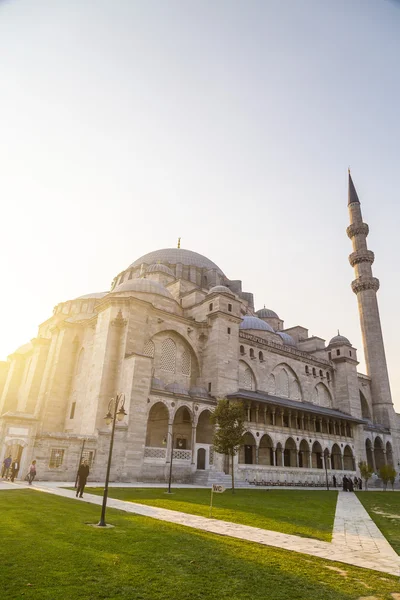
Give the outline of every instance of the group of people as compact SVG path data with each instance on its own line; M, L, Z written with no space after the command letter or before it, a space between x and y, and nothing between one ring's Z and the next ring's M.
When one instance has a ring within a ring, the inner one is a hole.
M18 460L12 460L12 456L10 455L3 460L1 475L2 479L9 479L13 482L19 471L20 466Z
M353 492L356 489L362 490L362 479L355 476L353 480L351 477L344 476L342 482L342 487L343 491L349 492ZM333 475L333 487L336 487L341 484L337 481L337 480L335 475Z

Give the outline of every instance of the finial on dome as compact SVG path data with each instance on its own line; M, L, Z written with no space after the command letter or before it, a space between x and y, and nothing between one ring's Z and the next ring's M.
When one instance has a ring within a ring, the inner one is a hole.
M337 335L340 336L340 332L338 328L337 333Z
M181 237L178 237L178 241L177 248L180 249L180 247Z

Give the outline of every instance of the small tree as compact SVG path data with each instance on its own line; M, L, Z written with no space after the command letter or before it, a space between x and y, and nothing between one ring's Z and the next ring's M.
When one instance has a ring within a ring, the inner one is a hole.
M243 403L238 401L230 401L226 399L218 399L218 404L212 415L211 420L216 427L213 442L215 451L229 456L231 460L232 480L232 493L235 493L234 484L234 458L243 442L243 438L245 431L245 421L246 417Z
M362 461L358 464L360 471L361 477L364 479L365 483L365 489L368 490L368 481L372 475L373 473L373 469L366 462Z
M390 481L392 485L392 489L393 489L395 478L397 474L397 473L392 465L386 464L387 465L382 465L379 470L379 475L383 482L384 488L385 492L386 491L388 482Z

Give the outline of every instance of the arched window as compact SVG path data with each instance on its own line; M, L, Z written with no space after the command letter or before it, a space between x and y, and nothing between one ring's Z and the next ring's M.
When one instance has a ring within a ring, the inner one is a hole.
M231 312L232 312L232 304L230 303L228 303L228 311Z
M152 340L148 340L145 344L143 351L143 354L146 356L154 358L155 349L154 344Z
M185 350L183 353L182 358L182 374L189 376L190 376L191 372L191 356L189 351Z
M327 381L330 382L330 374L328 371L326 374Z
M162 342L160 366L162 370L173 372L175 372L176 358L176 344L171 338L167 338Z
M243 345L240 345L240 354L243 355L245 354L245 350Z
M313 366L312 371L312 373L315 378L316 376L316 370Z
M255 383L253 374L250 368L244 363L240 361L239 366L239 387L251 390L255 390Z
M288 374L285 369L282 368L279 372L276 377L276 388L277 388L276 392L278 396L287 397L289 397L289 379Z
M340 354L340 349L337 349L336 351L336 355L339 356Z
M209 311L212 311L213 309L213 303L210 303L209 306Z
M252 348L250 348L249 355L250 353L250 358L254 358L254 349Z
M307 364L305 367L305 372L308 376L309 372L309 367Z
M264 360L262 351L260 351L258 356L260 361L263 361Z
M319 374L322 379L323 376L323 371L321 370L319 370Z

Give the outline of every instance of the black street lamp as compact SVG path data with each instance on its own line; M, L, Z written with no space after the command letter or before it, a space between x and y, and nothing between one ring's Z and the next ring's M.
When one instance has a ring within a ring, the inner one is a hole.
M120 394L111 399L108 406L108 411L104 418L106 424L109 425L112 423L112 427L110 444L107 468L105 485L103 497L101 516L98 526L101 527L106 527L105 517L108 493L108 487L112 456L116 420L122 422L127 413L124 409L125 399L124 394ZM121 401L121 405L119 411L118 408Z
M168 487L168 491L165 493L171 494L172 471L173 455L173 449L174 451L173 444L173 431L167 433L171 436L171 444L170 463L169 476ZM165 436L163 440L163 445L167 445L167 439ZM178 442L178 446L181 448L183 444L181 439Z

